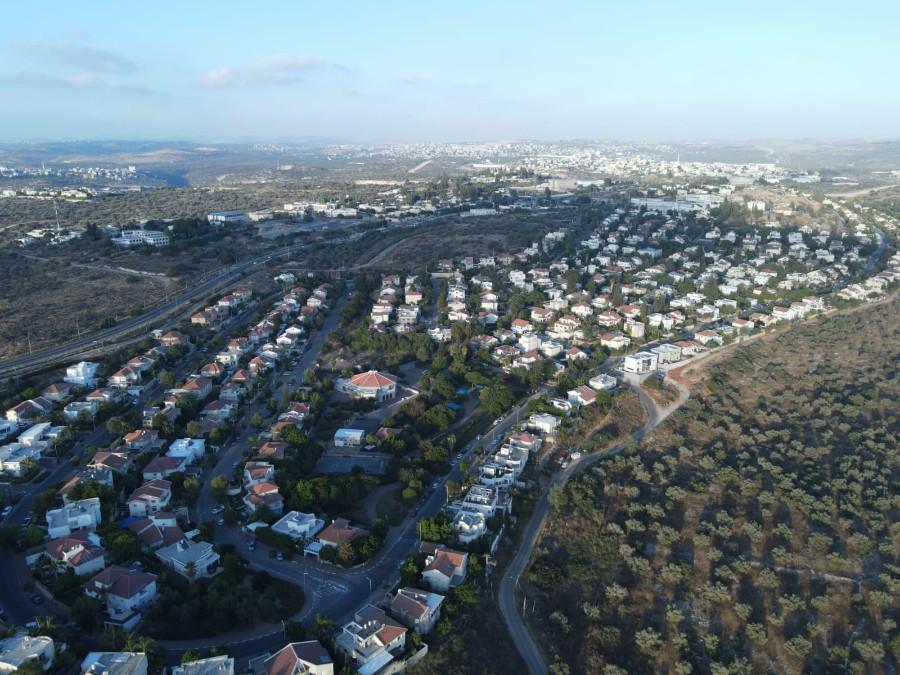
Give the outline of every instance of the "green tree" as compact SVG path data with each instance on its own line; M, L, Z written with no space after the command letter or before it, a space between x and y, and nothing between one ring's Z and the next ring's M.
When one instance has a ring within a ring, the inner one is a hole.
M224 474L218 474L211 479L210 484L211 493L214 499L220 502L224 500L228 489L228 480Z
M498 417L511 408L515 401L513 394L505 387L501 385L492 385L484 388L480 393L479 399L482 406L489 416Z

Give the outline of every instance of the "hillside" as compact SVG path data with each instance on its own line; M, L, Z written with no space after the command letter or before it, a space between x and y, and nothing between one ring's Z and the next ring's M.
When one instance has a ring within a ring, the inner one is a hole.
M642 442L569 483L537 548L524 591L531 628L556 672L601 673L785 673L818 672L896 673L900 649L900 459L897 436L900 431L900 300L800 325L767 342L745 347L715 365L695 384L691 401Z

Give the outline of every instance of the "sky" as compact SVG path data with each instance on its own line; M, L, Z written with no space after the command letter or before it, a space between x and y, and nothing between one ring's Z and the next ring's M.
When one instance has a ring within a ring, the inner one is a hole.
M41 3L6 3L0 24L0 140L144 139L213 142L289 142L308 139L354 143L439 142L539 139L599 139L672 142L810 138L895 138L900 136L900 38L900 1L779 0L775 2L612 0L545 2L496 0L439 2L264 0L124 3L45 0Z

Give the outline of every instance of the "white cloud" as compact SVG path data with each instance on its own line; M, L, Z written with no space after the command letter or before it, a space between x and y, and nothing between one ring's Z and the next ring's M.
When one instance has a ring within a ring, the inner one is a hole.
M16 43L15 47L35 59L51 63L59 66L93 72L99 72L111 74L126 74L134 72L137 68L134 62L121 53L87 44L80 44L84 40L85 34L75 37L70 30L66 39L52 40L24 40Z
M293 53L282 53L245 66L237 67L226 67L210 70L199 81L201 86L209 88L224 88L236 86L269 85L289 85L303 82L305 73L328 64L324 59L305 54Z

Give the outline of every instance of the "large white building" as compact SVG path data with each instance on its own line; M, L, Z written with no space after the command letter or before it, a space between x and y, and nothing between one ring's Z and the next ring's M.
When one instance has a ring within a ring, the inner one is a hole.
M318 518L313 514L308 514L295 511L291 511L283 516L282 518L272 525L272 530L277 533L284 534L296 539L306 538L311 539L326 526L324 520Z
M125 247L138 246L146 244L156 247L160 247L169 245L171 239L165 233L152 230L122 230L120 236L112 239L112 243L116 245Z
M89 362L81 362L67 368L64 381L87 388L94 388L96 385L96 374L100 364Z
M623 370L628 373L641 374L651 373L657 370L658 364L658 355L653 352L638 352L624 357Z
M0 640L0 674L13 673L28 661L36 661L45 672L52 667L55 655L55 647L52 638L44 636L32 637L26 634L19 634Z

